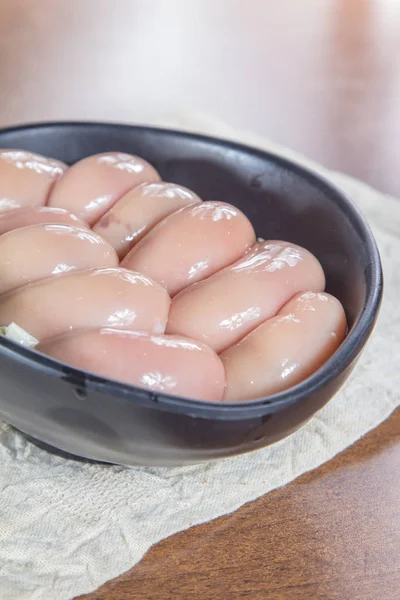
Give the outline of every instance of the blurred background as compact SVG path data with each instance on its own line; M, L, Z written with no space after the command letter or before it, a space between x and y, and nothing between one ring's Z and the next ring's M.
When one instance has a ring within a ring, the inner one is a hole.
M400 148L400 64L397 57L400 49L400 2L395 0L245 0L49 0L0 0L0 126L30 121L61 119L108 120L124 122L157 123L184 115L214 117L239 130L249 130L299 151L333 168L363 179L384 191L400 195L397 165Z

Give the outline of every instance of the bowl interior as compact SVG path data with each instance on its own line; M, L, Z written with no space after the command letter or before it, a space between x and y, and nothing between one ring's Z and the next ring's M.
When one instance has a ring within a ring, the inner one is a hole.
M249 218L255 227L257 235L267 239L284 239L304 246L318 257L326 274L326 290L342 301L351 329L364 318L363 330L351 344L346 340L343 346L348 346L347 354L343 353L342 359L349 364L362 347L367 330L371 329L379 305L381 290L381 275L378 251L368 227L355 207L339 192L318 177L282 159L264 152L227 142L184 133L157 129L108 124L69 123L32 126L0 131L0 147L26 149L59 159L71 164L88 155L108 151L120 151L136 154L146 159L157 168L164 180L182 184L194 190L204 199L230 202L240 208Z

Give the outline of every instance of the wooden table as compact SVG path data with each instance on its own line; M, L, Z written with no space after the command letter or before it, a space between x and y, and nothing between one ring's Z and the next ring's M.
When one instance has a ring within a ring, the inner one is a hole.
M349 173L389 193L400 195L399 159L400 155L400 2L393 0L154 0L39 0L3 0L0 4L0 126L23 121L61 119L96 119L149 122L177 114L199 112L213 115L240 129L249 129L302 152L332 168ZM192 600L247 598L257 599L399 600L400 589L400 410L387 422L325 466L227 516L160 542L133 570L84 598L88 600Z

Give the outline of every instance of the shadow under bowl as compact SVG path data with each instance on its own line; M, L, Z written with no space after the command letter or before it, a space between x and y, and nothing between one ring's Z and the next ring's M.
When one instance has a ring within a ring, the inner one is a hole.
M225 201L234 204L246 214L255 227L257 235L267 239L283 239L305 247L317 256L326 274L327 290L342 302L348 318L349 334L339 349L316 373L300 384L280 394L241 404L206 403L152 392L99 377L61 364L0 337L0 417L30 437L61 452L91 460L128 465L153 465L164 466L190 464L222 458L246 452L274 443L295 431L332 398L352 371L373 329L379 310L383 288L380 258L372 233L360 212L344 194L317 175L295 164L269 153L234 143L197 135L155 128L101 123L50 123L17 127L0 131L0 147L31 150L71 164L91 154L109 151L120 151L139 155L155 166L164 180L182 184L192 189L204 199Z

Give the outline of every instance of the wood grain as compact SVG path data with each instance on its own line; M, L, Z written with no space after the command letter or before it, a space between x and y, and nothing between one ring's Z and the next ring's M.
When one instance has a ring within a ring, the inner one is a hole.
M400 409L384 424L330 462L283 488L272 492L232 514L173 536L154 547L132 571L105 585L93 594L82 596L82 600L163 600L167 599L210 600L230 600L234 598L250 598L256 600L309 600L313 599L342 600L398 600L400 589L400 479L397 474L400 466Z
M214 115L234 127L250 130L298 150L336 170L347 172L386 192L400 196L398 165L400 150L400 2L394 0L217 0L69 0L3 0L0 4L0 126L30 121L61 119L97 119L130 122L153 122L169 116L197 113ZM398 600L400 596L400 410L383 425L322 468L242 508L234 514L189 530L160 543L130 572L88 596L84 600L232 599L243 598L275 600Z

